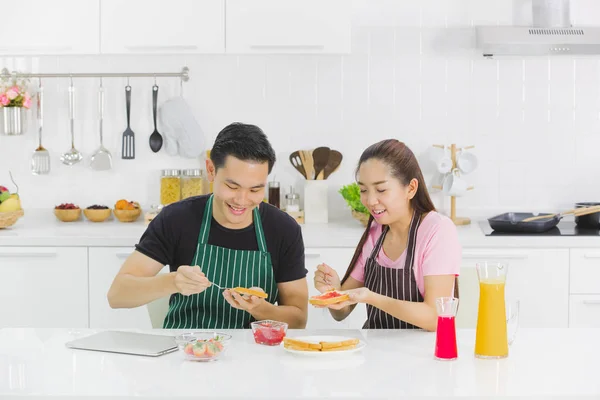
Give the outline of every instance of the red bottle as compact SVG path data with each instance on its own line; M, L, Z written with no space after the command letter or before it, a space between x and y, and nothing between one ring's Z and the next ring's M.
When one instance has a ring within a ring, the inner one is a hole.
M435 358L439 360L452 360L457 359L458 355L457 346L456 333L455 318L458 305L458 299L451 297L436 298L436 305L438 316L438 320L436 334Z

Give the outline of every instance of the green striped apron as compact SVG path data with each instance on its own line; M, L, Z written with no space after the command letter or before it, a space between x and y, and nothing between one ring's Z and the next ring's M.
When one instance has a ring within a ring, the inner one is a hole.
M203 219L198 238L197 248L191 265L199 266L210 282L214 282L220 286L229 288L240 287L261 287L269 296L266 300L274 304L278 297L278 291L273 272L271 257L268 253L258 207L253 210L253 219L259 250L236 250L207 244L212 218L213 195L211 195L206 204ZM223 297L222 290L213 285L199 294L186 296L176 293L171 298L168 312L163 325L165 329L239 329L248 328L250 323L253 319L250 313L233 308Z

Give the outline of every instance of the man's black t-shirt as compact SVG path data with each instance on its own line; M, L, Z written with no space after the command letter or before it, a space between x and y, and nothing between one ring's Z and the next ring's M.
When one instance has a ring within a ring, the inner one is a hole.
M182 265L191 265L196 248L206 203L209 195L189 198L167 206L152 221L136 246L136 250L164 265L169 265L172 272ZM276 283L286 282L304 278L306 274L304 254L304 244L300 227L294 219L284 212L273 206L263 202L259 207L267 248L272 260ZM208 244L236 250L259 250L254 224L244 229L234 230L223 227L212 217Z

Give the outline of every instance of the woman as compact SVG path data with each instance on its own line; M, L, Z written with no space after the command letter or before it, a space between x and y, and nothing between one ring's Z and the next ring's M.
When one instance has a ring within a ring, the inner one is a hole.
M414 154L404 143L391 139L374 144L364 151L359 161L356 173L361 193L361 201L370 212L369 222L345 275L341 281L334 269L324 264L318 265L314 280L315 288L322 293L332 289L343 290L350 294L350 300L328 306L333 317L339 321L345 319L352 311L357 303L367 303L367 320L362 328L371 329L423 329L434 332L437 325L435 298L454 295L458 298L457 277L460 269L461 251L456 228L450 219L436 212L425 185L422 173Z

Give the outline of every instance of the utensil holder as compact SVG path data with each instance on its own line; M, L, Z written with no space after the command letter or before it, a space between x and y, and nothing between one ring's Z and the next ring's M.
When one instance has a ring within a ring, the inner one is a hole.
M467 225L471 223L470 218L464 217L457 217L456 212L456 196L451 196L450 219L457 225ZM463 150L467 150L475 147L473 146L467 146L463 148L457 148L456 144L451 144L449 147L451 151L452 171L457 167L457 152ZM444 149L447 147L443 145L432 145L435 147ZM442 187L438 185L434 185L433 188L442 190ZM475 186L469 186L466 190L473 190Z
M304 220L306 224L315 223L328 223L328 182L325 180L306 180L304 188Z

